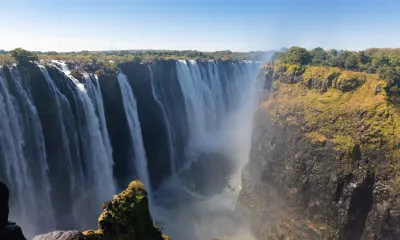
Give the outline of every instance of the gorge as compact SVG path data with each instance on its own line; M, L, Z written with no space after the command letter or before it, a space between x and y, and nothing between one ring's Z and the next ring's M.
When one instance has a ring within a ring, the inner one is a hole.
M400 179L398 165L400 140L399 79L394 68L376 64L374 59L355 65L339 58L366 58L364 52L344 52L336 56L319 48L310 51L295 46L284 53L278 53L274 61L265 64L243 60L169 59L122 61L115 65L111 60L104 63L54 60L22 61L0 67L0 179L11 187L11 218L20 224L28 237L56 230L79 230L72 232L55 232L51 234L77 234L86 240L103 239L168 239L163 233L174 239L277 239L400 239L400 233ZM54 240L43 235L34 240ZM319 62L321 56L328 56L324 62Z
M52 61L39 63L27 62L0 68L1 95L1 141L0 178L11 187L11 218L20 224L28 237L58 229L88 229L94 227L103 202L122 190L134 179L142 181L148 190L150 207L156 220L182 210L174 207L194 199L206 199L228 191L237 195L240 183L227 183L240 179L240 169L248 160L252 127L253 110L256 106L258 89L256 78L259 63L246 61L161 60L149 63L127 62L120 64L121 73L115 74L95 74L81 70L76 74L77 65L60 61ZM233 201L228 208L233 210L235 206ZM171 229L171 236L180 236ZM170 224L164 224L167 232ZM176 206L171 206L171 200Z

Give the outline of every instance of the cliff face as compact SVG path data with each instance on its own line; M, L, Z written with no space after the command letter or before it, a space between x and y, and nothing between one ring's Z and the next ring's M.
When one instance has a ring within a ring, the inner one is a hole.
M400 158L399 146L400 142L400 115L398 107L389 101L389 97L385 90L386 84L375 75L343 71L339 69L320 67L304 67L284 65L265 66L258 76L264 81L265 93L257 112L249 165L243 171L243 189L240 195L238 207L246 210L257 237L270 239L400 239L400 215L398 162Z

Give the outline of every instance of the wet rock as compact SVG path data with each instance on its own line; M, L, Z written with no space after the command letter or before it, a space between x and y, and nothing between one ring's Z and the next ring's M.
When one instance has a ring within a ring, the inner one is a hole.
M199 152L194 155L192 164L180 174L181 177L189 189L200 194L204 196L209 196L220 193L228 186L228 178L231 174L234 169L234 163L232 159L225 155L220 153L215 153Z

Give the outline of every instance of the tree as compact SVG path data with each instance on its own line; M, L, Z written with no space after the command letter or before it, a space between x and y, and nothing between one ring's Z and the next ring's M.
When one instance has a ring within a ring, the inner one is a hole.
M347 69L353 70L357 70L358 68L358 58L355 54L352 54L348 55L345 61L344 66Z
M38 58L37 54L26 50L21 48L17 48L11 51L10 52L10 53L15 60L19 63L23 63L31 61L37 61L38 59Z
M397 68L391 67L381 67L379 70L379 77L384 80L390 85L391 85L395 84L393 83L400 84L400 72L395 69Z
M359 52L359 62L362 64L367 64L371 62L371 57L367 55L366 55L364 51L360 51L362 52Z
M274 52L271 58L272 61L281 59L284 55L284 53L282 52Z
M310 63L311 59L311 57L309 53L306 49L299 47L298 47L294 46L296 47L291 47L288 51L284 53L284 56L283 60L285 63L292 64L306 65Z
M311 59L311 64L314 65L320 65L320 66L328 64L327 63L327 61L329 57L328 53L323 49L324 48L319 47L310 51L310 55L312 60Z
M328 54L331 56L337 56L338 55L338 51L336 49L332 49L328 51Z

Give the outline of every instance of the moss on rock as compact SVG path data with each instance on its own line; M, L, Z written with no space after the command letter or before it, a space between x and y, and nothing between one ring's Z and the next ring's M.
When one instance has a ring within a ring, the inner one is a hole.
M294 65L281 64L276 62L263 67L259 76L265 80L263 98L255 117L255 126L248 170L244 170L242 191L238 203L250 212L250 221L256 235L261 239L387 239L400 236L400 130L400 108L397 102L390 99L394 96L386 82L377 75L348 71L337 68L309 66L302 66L301 71Z
M114 196L114 200L103 203L103 211L98 220L98 230L89 230L82 233L86 239L91 240L157 240L170 239L161 233L161 232L153 223L150 213L148 203L147 193L142 183L138 181L134 181L129 184L128 188L118 195Z

